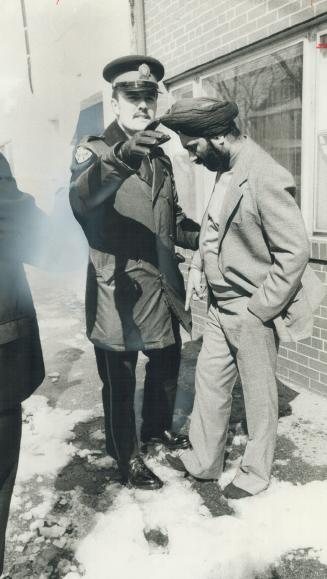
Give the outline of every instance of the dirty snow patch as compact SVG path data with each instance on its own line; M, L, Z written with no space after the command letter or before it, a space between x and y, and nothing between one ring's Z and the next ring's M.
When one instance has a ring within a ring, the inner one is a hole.
M263 573L270 565L277 564L282 556L296 549L310 549L323 563L327 563L327 549L324 530L321 522L327 519L327 482L312 482L305 485L295 485L274 480L269 490L255 497L238 501L230 501L236 515L213 517L203 504L200 496L191 488L191 484L181 476L152 460L148 464L166 483L160 491L154 493L123 489L117 495L113 504L106 513L97 516L96 523L91 533L80 542L76 556L85 569L84 579L124 579L132 575L134 579L149 577L156 579L164 579L178 575L178 579L252 579L257 574ZM151 530L159 531L166 539L163 546L148 542L145 535ZM69 574L65 579L77 579L79 574Z
M292 410L292 414L279 420L278 434L283 435L290 439L297 447L293 454L312 465L321 466L326 466L327 426L327 399L308 391L303 391L291 402Z
M23 405L23 426L22 445L17 479L18 483L27 481L39 475L54 476L70 461L76 450L71 442L75 436L73 432L75 425L79 422L85 421L91 416L91 412L79 410L72 411L61 408L54 408L49 406L45 397L36 395L29 398Z

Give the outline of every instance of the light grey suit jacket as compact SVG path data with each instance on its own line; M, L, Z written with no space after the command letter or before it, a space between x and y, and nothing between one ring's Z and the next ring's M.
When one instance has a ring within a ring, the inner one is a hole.
M313 313L327 291L308 264L310 246L304 223L299 209L294 199L295 187L291 174L248 137L236 160L233 177L226 193L220 219L218 243L218 266L226 280L240 289L241 295L249 295L248 309L264 322L273 320L278 334L281 341L296 341L312 335ZM203 218L202 229L206 226L207 210ZM200 236L200 254L203 259Z

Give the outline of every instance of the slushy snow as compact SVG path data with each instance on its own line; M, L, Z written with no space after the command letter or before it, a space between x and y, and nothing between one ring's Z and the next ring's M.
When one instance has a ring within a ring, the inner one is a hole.
M108 485L106 491L114 498L109 510L90 519L90 531L78 544L75 555L84 572L72 568L64 579L125 579L132 576L136 579L165 579L176 576L180 579L250 579L278 562L282 556L296 549L311 549L310 554L327 565L327 547L323 523L327 518L327 481L317 481L302 485L273 480L268 490L255 497L229 502L234 510L234 515L213 517L204 505L200 496L183 476L165 465L164 452L160 451L156 457L146 461L165 483L161 491L151 492L126 489L117 484ZM57 497L54 491L43 489L40 503L33 507L28 501L23 484L35 477L49 481L76 455L100 468L110 467L114 463L110 457L100 457L97 451L87 449L82 451L74 446L74 425L90 417L91 413L50 407L43 396L33 396L25 405L25 417L21 458L18 480L13 501L13 509L25 508L24 517L30 521L30 531L19 539L33 540L32 533L38 530L43 536L60 541L66 527L65 520L54 521L51 527L42 530L42 524ZM303 404L297 398L293 404L293 414L281 420L281 432L290 436L307 402L305 394ZM318 461L305 437L299 435L297 439L298 451L305 447L306 456ZM223 486L232 479L237 466L236 462L231 464L219 483ZM163 538L162 545L150 541L151 531L159 532ZM316 428L326 426L322 411ZM97 431L93 438L101 439L101 432ZM220 495L217 487L217 501Z

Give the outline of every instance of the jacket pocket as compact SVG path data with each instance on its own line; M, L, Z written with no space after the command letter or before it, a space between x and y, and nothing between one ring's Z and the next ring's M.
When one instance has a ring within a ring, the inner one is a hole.
M305 291L301 285L299 289L296 293L287 306L283 311L281 315L274 319L274 324L278 335L281 342L289 342L296 341L311 336L313 325L313 313Z

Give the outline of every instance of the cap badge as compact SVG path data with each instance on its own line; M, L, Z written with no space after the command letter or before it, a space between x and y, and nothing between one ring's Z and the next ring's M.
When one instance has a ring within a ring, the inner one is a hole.
M139 66L138 71L140 75L140 79L149 79L151 72L149 66L145 63L144 63Z

